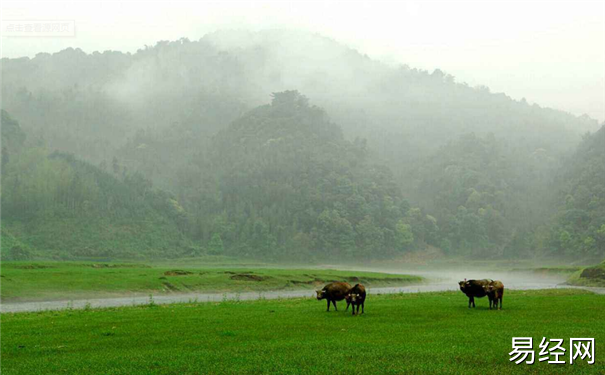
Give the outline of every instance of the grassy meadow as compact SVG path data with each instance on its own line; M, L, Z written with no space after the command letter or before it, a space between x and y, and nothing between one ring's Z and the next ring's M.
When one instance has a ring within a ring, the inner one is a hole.
M355 283L359 282L369 286L397 286L423 282L422 277L368 272L314 269L262 268L250 265L233 266L220 263L213 266L182 263L168 265L160 264L73 262L3 262L1 273L2 284L1 295L3 302L33 301L113 297L137 295L202 292L236 292L313 289L321 286L330 281L343 280Z
M35 374L260 374L265 373L298 374L599 374L605 373L605 296L579 290L544 290L540 291L507 291L502 311L489 310L486 298L478 300L477 309L468 309L466 297L456 292L387 295L368 295L365 315L353 316L343 310L326 312L324 301L305 299L161 305L103 309L51 311L2 315L2 375ZM536 350L542 338L563 338L567 348L571 337L594 337L596 341L596 364L589 366L581 361L574 364L556 365L536 361L534 365L516 365L510 362L511 338L517 336L533 336Z

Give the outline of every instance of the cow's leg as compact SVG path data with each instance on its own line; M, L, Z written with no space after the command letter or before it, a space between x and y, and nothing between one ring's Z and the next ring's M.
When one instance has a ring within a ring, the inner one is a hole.
M471 308L471 297L469 297L468 307Z
M335 311L339 311L337 309L336 301L334 299L332 302L334 306Z
M502 296L499 297L500 304L499 308L501 311L502 307Z
M331 311L330 310L330 301L331 300L327 299L327 312Z
M362 308L362 314L364 314L364 308L365 302L366 301L362 302L361 306Z
M355 315L356 305L355 303L350 304L352 305L352 315Z
M345 312L348 311L349 305L350 307L350 303L351 302L347 301L347 305L345 311Z
M473 308L475 308L476 307L475 300L474 296L472 297L471 297Z

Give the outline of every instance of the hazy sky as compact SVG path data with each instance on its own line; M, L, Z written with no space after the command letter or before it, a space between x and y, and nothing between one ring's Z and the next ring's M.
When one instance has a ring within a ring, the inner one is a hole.
M76 37L2 37L2 53L4 57L34 56L38 52L55 52L68 47L78 47L87 52L108 50L133 51L161 40L174 40L184 37L195 40L210 32L221 29L239 29L294 28L314 31L349 45L377 59L394 64L405 63L413 67L431 70L439 68L455 76L458 81L472 85L485 84L494 92L504 92L517 100L525 97L528 101L578 114L586 113L601 121L605 121L605 1L508 1L504 2L486 1L366 2L306 1L257 2L253 1L192 2L175 0L158 2L122 1L113 2L3 1L1 16L2 20L74 20Z

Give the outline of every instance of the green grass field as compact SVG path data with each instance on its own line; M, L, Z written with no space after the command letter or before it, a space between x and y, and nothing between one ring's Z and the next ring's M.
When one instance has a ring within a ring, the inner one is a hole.
M549 290L544 291L506 291L503 311L489 311L486 298L478 300L477 309L468 309L465 296L457 292L367 296L366 314L354 317L343 311L325 313L325 303L310 299L159 305L110 309L8 314L2 315L2 375L27 374L248 374L269 373L292 374L605 374L605 296L577 290ZM510 362L511 338L517 336L533 336L535 350L543 337L564 339L567 349L571 337L592 337L596 339L596 363L590 366L581 361L574 364L554 365L543 362L532 365L515 365Z
M58 262L3 262L1 272L2 285L1 294L3 302L97 298L123 296L176 293L205 292L236 292L307 289L319 288L329 281L341 280L373 286L404 285L423 282L423 278L416 276L366 272L311 269L261 268L249 266L230 267L214 266L201 266L194 264L180 264L168 266L163 264L86 263Z

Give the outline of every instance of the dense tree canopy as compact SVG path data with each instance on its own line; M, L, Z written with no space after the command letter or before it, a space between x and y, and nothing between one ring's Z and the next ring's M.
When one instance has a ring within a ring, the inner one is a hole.
M525 257L548 256L595 258L603 257L602 168L603 131L581 137L598 129L597 121L517 100L483 87L472 87L439 70L428 72L404 66L394 67L372 59L330 39L302 32L270 31L244 34L235 31L211 33L198 41L162 41L131 54L114 51L86 53L77 49L19 59L2 59L2 105L19 123L2 112L2 233L15 252L72 256L170 256L202 252L243 256L317 259L347 255L363 258L397 256L403 252L434 247L451 256L496 257ZM95 237L93 222L83 216L124 229L126 221L137 222L139 237L122 249ZM83 235L68 245L46 244L69 235L50 235L63 221L49 221L46 216L76 221ZM163 240L146 240L158 227Z
M492 134L480 137L473 133L463 135L458 139L447 144L410 173L409 185L414 185L411 198L436 217L440 232L439 244L442 249L451 254L493 257L528 256L531 250L527 245L520 246L516 242L519 236L526 237L530 229L543 222L554 212L551 207L554 192L552 188L553 176L560 164L559 159L544 149L533 150L497 138Z
M541 250L553 255L572 257L591 258L599 260L605 257L605 125L599 131L592 135L587 135L574 154L566 164L559 176L558 181L562 188L558 195L558 210L548 237L548 241L543 244Z
M192 212L196 222L192 235L216 249L219 237L229 254L261 257L266 256L294 258L323 258L349 256L361 258L392 256L412 248L413 239L409 225L409 204L402 197L388 169L368 161L365 141L348 142L344 139L340 128L331 122L323 109L309 105L309 100L294 90L274 94L272 103L252 110L231 124L214 138L200 171L199 185L192 188L195 193L182 193L183 201L198 209Z
M194 252L195 248L182 232L181 227L186 224L186 217L174 199L166 193L153 190L149 182L138 173L114 175L89 164L78 160L72 154L50 153L44 148L20 148L25 139L18 123L3 111L2 116L3 165L2 172L2 249L5 259L27 259L33 257L60 258L141 258L153 256L172 257Z

